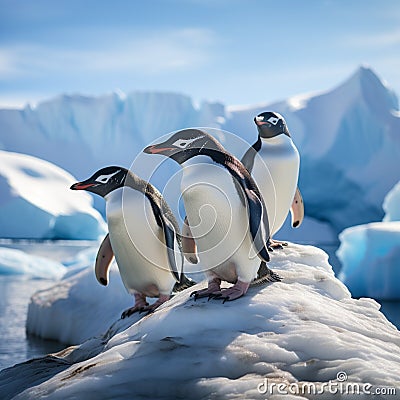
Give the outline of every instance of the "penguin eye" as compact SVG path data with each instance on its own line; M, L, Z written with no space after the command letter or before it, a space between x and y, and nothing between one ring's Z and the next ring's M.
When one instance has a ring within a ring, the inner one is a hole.
M187 140L181 139L179 139L172 144L176 147L178 147L182 149L186 148L191 142L190 142Z
M271 124L275 126L279 121L280 119L276 117L270 117L267 121L271 123Z
M104 184L108 183L109 180L115 175L121 171L119 170L114 173L106 175L101 175L96 178L95 181L99 183Z
M199 139L203 138L203 136L199 136L191 139L180 139L176 140L173 144L173 146L183 149L184 149L189 146L189 145L195 141L199 140Z
M110 176L106 175L100 175L99 177L95 179L96 182L104 184L107 183L110 178Z

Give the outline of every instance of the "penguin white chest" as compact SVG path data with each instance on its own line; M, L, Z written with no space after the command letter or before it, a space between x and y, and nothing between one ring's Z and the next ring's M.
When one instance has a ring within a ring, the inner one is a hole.
M230 173L224 168L216 164L200 163L201 164L189 165L184 167L181 189L186 211L192 234L195 239L200 260L206 268L213 271L224 280L234 282L239 278L244 281L250 281L255 277L259 264L259 259L250 259L250 251L252 247L248 226L248 217L246 205L242 201L239 193L241 189L236 187Z
M157 225L149 200L140 192L126 187L115 190L106 196L106 210L110 239L123 282L127 290L131 293L137 291L152 297L158 296L160 292L169 294L175 282L169 270L166 250L161 228Z
M278 231L284 222L291 206L297 186L300 160L299 154L290 137L286 135L282 134L275 137L267 139L262 139L262 146L255 158L252 175L258 186L264 199L267 208L271 235Z

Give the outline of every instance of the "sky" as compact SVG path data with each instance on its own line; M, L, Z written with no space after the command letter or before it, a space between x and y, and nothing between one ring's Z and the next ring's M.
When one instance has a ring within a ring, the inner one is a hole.
M196 104L202 101L219 101L227 105L241 105L274 102L295 95L332 89L345 80L361 65L370 66L399 96L400 92L400 1L396 0L133 0L34 0L0 0L0 107L21 107L28 102L32 104L63 94L103 95L113 92L156 91L183 93L191 97Z

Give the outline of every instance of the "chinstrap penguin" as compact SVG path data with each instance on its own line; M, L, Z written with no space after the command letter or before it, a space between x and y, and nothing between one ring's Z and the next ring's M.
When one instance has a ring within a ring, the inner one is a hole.
M191 255L196 252L205 267L208 280L208 288L191 293L196 299L200 297L219 298L225 301L235 300L246 293L252 281L261 277L259 271L265 276L264 281L279 281L280 277L268 268L265 263L269 260L267 245L269 234L268 218L262 197L254 181L247 170L238 159L227 152L220 143L207 133L198 129L185 129L174 134L164 142L149 146L143 152L150 154L159 154L169 157L184 167L181 185L181 190L187 216L184 226L195 239L195 246L189 246ZM225 290L220 287L222 280L235 284Z
M269 111L257 115L254 119L258 132L258 139L246 153L241 160L256 182L263 196L268 212L271 236L270 247L277 248L288 244L272 240L273 236L282 226L290 209L293 227L300 227L304 217L304 206L302 196L297 186L298 180L300 159L298 151L291 138L285 119L278 113Z
M176 292L194 284L183 275L183 259L181 251L181 242L179 226L171 210L159 191L152 185L137 176L123 167L112 166L101 169L88 179L71 185L71 190L86 190L104 197L106 201L106 213L109 232L103 241L99 249L96 260L95 272L98 280L102 285L107 285L110 264L114 255L124 284L128 292L135 297L135 305L122 313L121 318L129 316L135 312L152 311L169 299L175 285ZM158 297L157 301L150 306L146 301L146 297Z

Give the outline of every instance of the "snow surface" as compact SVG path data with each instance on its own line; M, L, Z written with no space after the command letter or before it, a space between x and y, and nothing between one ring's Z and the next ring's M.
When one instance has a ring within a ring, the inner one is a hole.
M65 171L49 162L31 156L4 151L0 151L0 237L13 238L58 239L97 239L105 233L106 225L99 212L92 207L92 198L86 193L70 191L69 187L77 180Z
M25 275L26 277L50 279L61 279L67 270L61 263L42 257L30 255L20 250L0 247L0 275Z
M204 102L196 108L189 97L173 93L135 92L122 96L114 94L99 97L63 96L44 102L33 108L29 106L22 110L0 110L1 149L30 154L50 161L66 169L82 180L101 167L114 164L128 167L145 146L158 137L179 129L196 126L215 127L232 132L250 143L255 142L257 130L253 122L254 115L266 110L274 110L285 116L292 136L301 154L300 181L299 185L304 198L306 215L329 225L335 234L350 226L381 220L383 216L381 205L384 197L391 187L400 180L398 157L400 153L400 117L397 97L369 67L360 67L349 79L332 90L314 94L297 96L277 103L231 108L219 103ZM171 166L170 171L159 171L153 181L160 189L165 180L177 171ZM95 199L95 205L100 209L105 205L100 199ZM240 157L247 150L246 146L242 146L236 155Z
M379 222L356 226L345 229L339 236L341 244L336 253L341 262L342 266L339 277L346 285L355 297L366 296L382 300L400 300L400 294L399 284L400 280L400 189L400 183L397 183L384 199L383 208L386 212L383 222Z
M291 244L282 251L273 253L269 265L283 277L282 282L251 288L245 297L222 305L221 301L202 299L195 301L188 294L197 287L182 292L159 308L154 314L140 318L136 315L121 321L118 317L125 304L113 296L121 290L120 282L99 291L93 279L86 277L74 280L68 279L33 298L33 306L39 315L41 307L58 308L54 314L44 309L40 322L42 326L61 326L79 341L81 330L86 330L86 335L95 334L103 322L103 334L58 353L17 365L0 373L0 398L5 399L58 399L73 398L98 399L178 399L283 399L282 395L270 396L259 392L265 382L286 385L298 383L298 387L313 384L320 388L322 383L337 379L339 372L347 373L346 383L371 383L373 392L378 387L394 387L400 390L400 333L379 311L379 306L372 298L352 299L348 290L334 275L324 252L314 247ZM333 399L332 393L325 391L324 395L285 396L284 399ZM108 311L103 319L102 310L113 302L117 305L111 326ZM380 398L368 395L345 396L337 393L334 398ZM89 298L92 305L89 311L79 312ZM100 321L93 327L92 312ZM72 316L64 318L63 311ZM109 281L116 281L114 274Z

